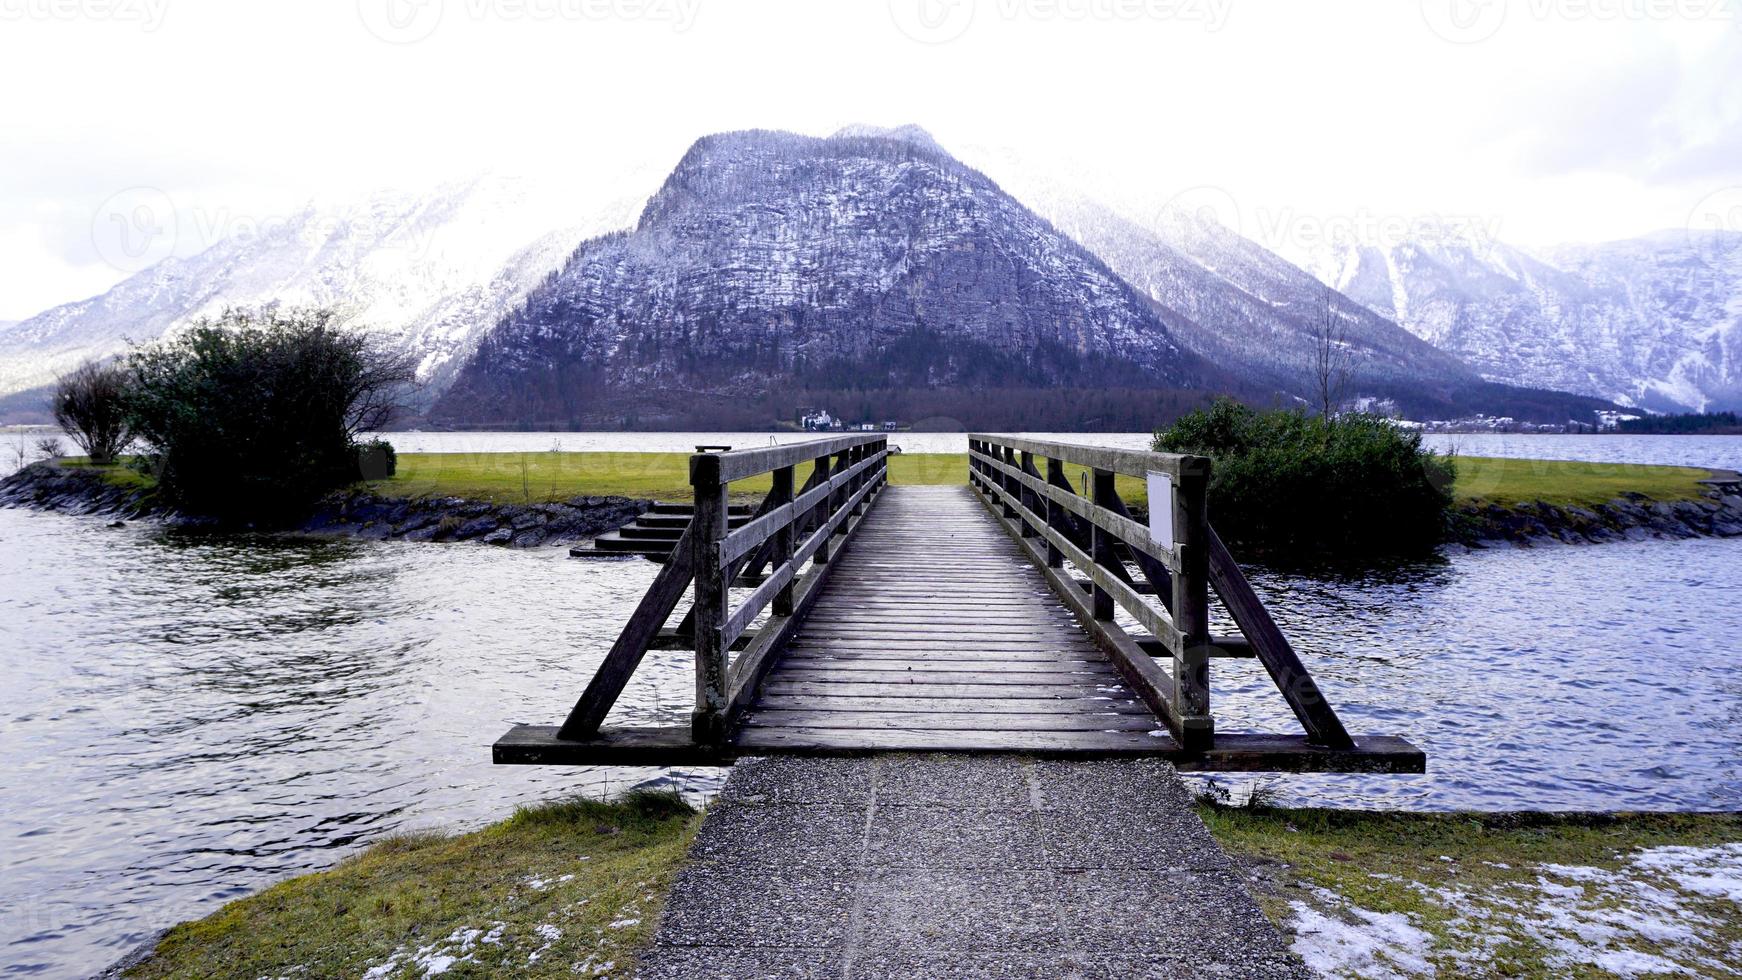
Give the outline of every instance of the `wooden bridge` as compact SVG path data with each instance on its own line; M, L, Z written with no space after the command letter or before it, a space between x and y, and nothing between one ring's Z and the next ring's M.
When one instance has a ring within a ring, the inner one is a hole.
M1103 449L994 435L971 435L967 486L889 486L886 436L858 435L691 457L694 513L650 588L562 726L516 725L493 746L494 760L506 764L707 764L765 755L854 755L890 751L1012 753L1072 757L1164 756L1181 769L1422 772L1424 753L1397 736L1350 736L1208 522L1204 501L1211 463L1203 457ZM694 649L697 699L688 727L607 728L606 716L649 649ZM1300 733L1220 732L1211 711L1211 662L1224 657L1254 658L1264 667L1301 726ZM729 485L771 473L772 489L747 520L728 508ZM1149 481L1152 521L1136 521L1114 488L1118 474ZM1211 589L1241 635L1210 633Z

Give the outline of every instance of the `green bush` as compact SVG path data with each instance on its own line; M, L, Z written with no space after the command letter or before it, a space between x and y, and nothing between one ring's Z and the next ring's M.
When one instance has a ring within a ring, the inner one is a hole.
M380 480L393 477L397 471L397 452L390 442L376 438L357 446L358 466L361 478L365 480Z
M1313 558L1339 558L1418 553L1432 548L1443 539L1455 472L1454 460L1423 448L1420 433L1406 431L1375 415L1353 414L1326 419L1296 411L1259 412L1229 400L1220 400L1209 409L1192 412L1154 436L1156 451L1207 455L1215 462L1207 498L1210 520L1222 539L1251 553Z
M331 313L320 311L251 313L229 310L218 319L202 321L173 339L134 351L129 360L128 415L135 433L150 447L144 463L154 469L165 497L188 511L230 519L258 521L293 517L324 492L359 479L361 460L356 434L384 427L394 411L394 395L413 378L407 363L378 349L362 332L340 328Z

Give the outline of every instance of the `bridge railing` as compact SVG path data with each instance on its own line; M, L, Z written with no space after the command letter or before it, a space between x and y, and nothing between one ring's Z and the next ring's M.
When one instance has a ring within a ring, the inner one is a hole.
M1005 522L1128 681L1188 751L1211 748L1216 730L1211 712L1210 661L1212 657L1253 656L1261 661L1313 743L1344 749L1355 744L1211 526L1206 501L1211 465L1206 457L1110 449L996 435L969 435L970 485ZM1138 523L1116 489L1115 479L1121 475L1145 481L1164 498L1150 497L1150 523ZM1213 586L1243 637L1212 637L1209 628L1209 593ZM1149 637L1134 637L1115 622L1115 609L1123 609ZM1144 600L1145 593L1157 595L1161 609ZM1079 494L1071 477L1079 475L1086 487ZM1067 563L1087 580L1083 584L1065 568Z
M662 640L662 629L688 592L693 595L691 607L671 637L695 651L696 701L691 720L692 740L701 745L718 745L728 736L737 717L750 703L764 671L811 604L828 573L836 538L849 535L887 481L887 436L866 434L805 441L777 447L692 455L689 463L694 500L692 517L674 550L556 735L560 740L592 739L647 651ZM770 473L772 488L749 521L731 529L728 497L731 484ZM768 572L735 607L730 588L748 572L754 578L765 567ZM766 609L769 619L752 635L749 628ZM796 485L799 468L810 467L803 486Z

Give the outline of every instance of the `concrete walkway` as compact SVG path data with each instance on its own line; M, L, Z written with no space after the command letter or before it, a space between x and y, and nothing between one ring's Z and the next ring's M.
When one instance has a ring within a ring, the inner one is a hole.
M1231 863L1191 810L1183 787L1169 765L1158 761L1071 762L1012 757L882 755L858 759L751 759L735 767L693 846L692 863L681 872L639 974L644 978L855 977L1303 978L1310 976L1249 897Z

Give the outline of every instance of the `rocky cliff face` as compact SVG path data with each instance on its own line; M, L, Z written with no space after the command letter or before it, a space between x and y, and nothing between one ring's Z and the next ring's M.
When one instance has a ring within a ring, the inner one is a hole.
M823 140L767 131L709 136L695 143L647 206L634 230L589 241L487 337L432 414L478 421L588 423L635 413L641 423L690 410L710 399L756 397L781 388L883 389L1108 387L1203 390L1238 385L1183 346L1179 335L1196 327L1188 319L1140 295L1089 252L977 173L922 139L844 134Z
M1656 410L1679 411L1742 408L1742 234L1727 232L1667 232L1643 238L1594 246L1572 246L1534 254L1494 241L1454 233L1422 235L1393 245L1344 242L1324 249L1302 260L1325 282L1440 348L1461 356L1490 380L1580 393Z

